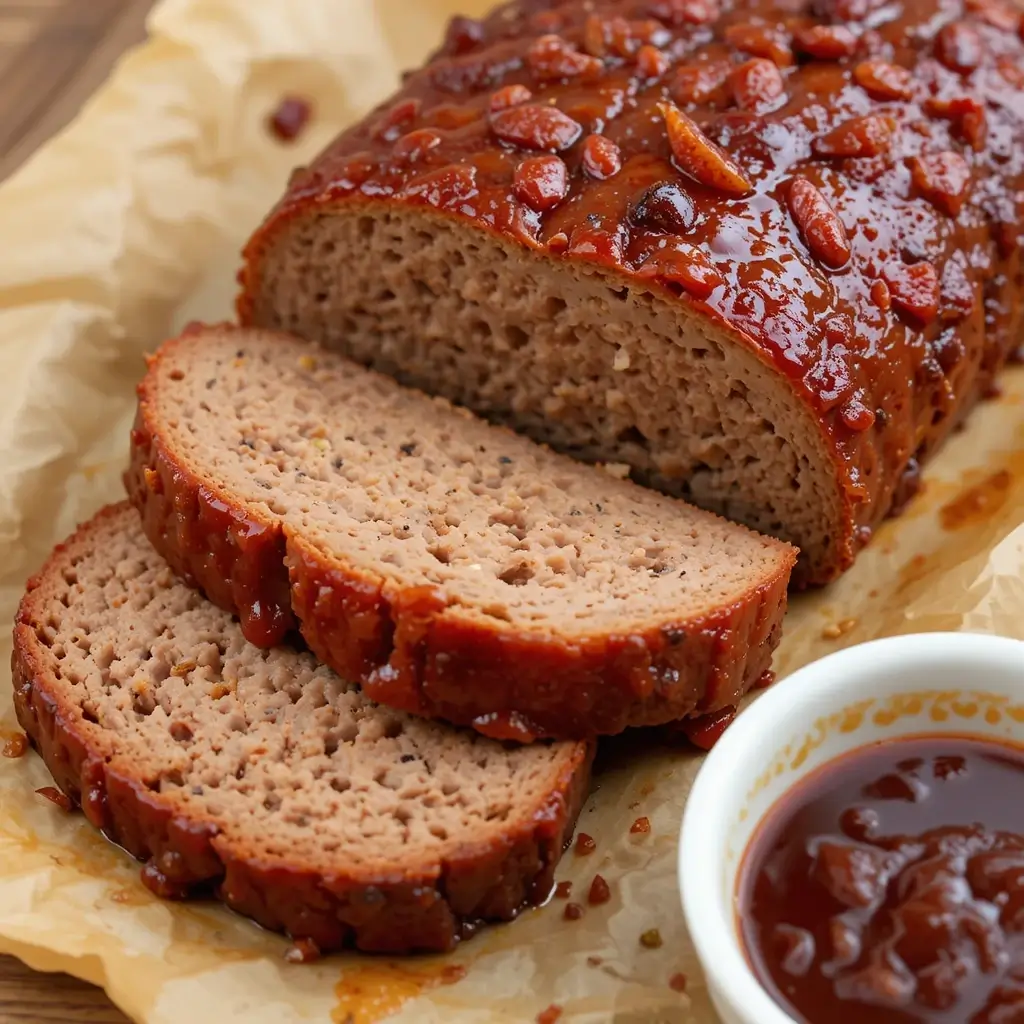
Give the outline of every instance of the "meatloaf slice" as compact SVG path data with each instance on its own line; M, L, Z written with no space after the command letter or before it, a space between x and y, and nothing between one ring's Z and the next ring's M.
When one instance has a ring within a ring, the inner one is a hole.
M314 652L346 678L359 679L372 699L402 710L469 725L498 738L583 737L669 721L731 705L767 669L780 632L793 549L561 455L299 340L223 327L194 330L160 350L141 386L128 486L151 541L176 569L228 610L238 611L247 639L262 646L277 643L296 622Z
M589 745L570 742L514 746L379 707L308 654L284 646L264 651L247 643L234 619L178 580L145 539L137 514L126 503L103 511L56 551L22 600L15 629L14 681L17 716L61 788L109 838L146 863L142 880L161 896L177 898L211 893L266 927L313 940L322 951L353 945L368 951L443 951L480 920L505 920L549 895L553 873L585 794L591 757Z
M1019 7L1003 0L560 0L515 0L479 22L456 18L441 49L380 108L344 132L308 169L301 169L247 248L239 308L244 323L295 332L583 458L628 463L638 479L800 546L800 582L825 582L847 567L876 524L912 494L919 460L934 450L987 387L1024 326L1024 117L1024 34Z

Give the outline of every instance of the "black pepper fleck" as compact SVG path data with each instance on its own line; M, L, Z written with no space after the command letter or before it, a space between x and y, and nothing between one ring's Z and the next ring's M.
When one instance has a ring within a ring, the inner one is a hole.
M677 646L685 641L686 637L686 631L678 627L663 627L662 632L666 640L670 646Z

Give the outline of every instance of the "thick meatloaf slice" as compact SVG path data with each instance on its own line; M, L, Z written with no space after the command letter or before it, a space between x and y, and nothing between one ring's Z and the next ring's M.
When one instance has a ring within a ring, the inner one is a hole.
M779 636L794 552L790 547L561 455L297 339L222 327L195 330L161 349L142 384L128 487L151 541L172 566L224 607L238 613L250 642L276 644L296 622L315 654L381 704L474 727L498 738L583 737L669 721L731 705L767 670Z
M284 646L264 651L247 643L234 619L178 580L145 539L137 514L126 503L103 511L56 551L23 598L15 629L14 681L17 716L61 788L109 838L146 863L142 880L162 897L217 894L226 904L271 929L313 940L322 951L353 945L372 952L442 951L450 948L480 920L510 920L525 905L544 900L587 787L592 750L582 742L512 746L379 707L308 654Z
M245 323L292 331L587 459L629 463L636 478L800 546L799 581L824 582L845 568L881 518L905 502L916 484L919 459L934 449L985 388L1020 335L1023 283L1020 250L1024 172L1024 54L1018 9L1000 0L519 0L480 23L456 18L441 50L382 107L343 134L310 168L297 171L286 194L248 246L239 309Z

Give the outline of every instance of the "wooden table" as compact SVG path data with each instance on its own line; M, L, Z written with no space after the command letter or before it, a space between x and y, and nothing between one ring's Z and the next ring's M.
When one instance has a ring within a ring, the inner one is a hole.
M8 176L33 150L72 119L83 103L107 76L118 55L144 37L144 18L155 0L0 0L0 180Z
M12 957L0 957L0 1023L5 1024L128 1024L128 1019L115 1008L101 991L66 975L46 975L33 972Z
M144 18L154 0L0 0L0 180L6 178L42 143L71 120L84 102L106 77L119 54L144 37ZM101 991L69 977L36 974L10 957L0 957L0 1024L127 1024L127 1018L117 1011Z

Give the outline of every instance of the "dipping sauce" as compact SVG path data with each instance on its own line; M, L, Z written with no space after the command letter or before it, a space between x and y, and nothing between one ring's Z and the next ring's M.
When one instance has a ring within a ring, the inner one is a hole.
M753 970L774 998L795 1020L811 1024L1024 1024L1024 750L970 737L932 736L870 746L835 760L803 780L766 817L751 842L739 880L739 914L745 949Z

